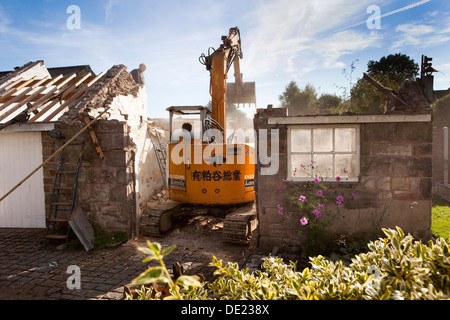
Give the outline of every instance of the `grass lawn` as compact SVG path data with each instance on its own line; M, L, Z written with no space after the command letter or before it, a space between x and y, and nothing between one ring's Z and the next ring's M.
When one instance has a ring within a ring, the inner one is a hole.
M446 201L439 197L433 197L432 220L432 228L431 226L432 234L436 237L442 237L446 239L450 237L450 203Z

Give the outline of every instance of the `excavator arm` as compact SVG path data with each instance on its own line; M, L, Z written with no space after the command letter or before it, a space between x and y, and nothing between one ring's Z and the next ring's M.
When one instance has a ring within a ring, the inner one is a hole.
M223 130L224 140L226 139L226 109L227 103L239 104L242 103L256 103L255 90L255 83L244 83L242 80L242 74L240 71L240 60L243 56L241 42L240 32L238 27L230 28L228 36L222 36L222 43L217 50L210 48L207 56L203 53L200 57L200 62L205 65L210 74L210 93L212 100L212 109L211 118L217 122ZM230 83L227 87L227 75L233 63L234 68L235 84ZM232 98L227 102L227 88Z

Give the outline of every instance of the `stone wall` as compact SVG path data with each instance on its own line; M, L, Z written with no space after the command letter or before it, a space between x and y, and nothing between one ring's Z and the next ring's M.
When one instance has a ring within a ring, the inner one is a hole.
M92 127L97 137L105 158L100 158L88 132L84 132L71 144L64 149L63 153L66 169L70 170L74 169L78 158L82 143L84 143L83 160L79 172L76 202L81 208L95 227L107 232L121 231L131 234L133 233L136 208L135 209L134 145L127 135L128 127L126 123L115 120L98 120ZM63 122L55 123L55 129L60 130L64 138L55 140L57 149L84 127L83 123L71 123L70 126ZM69 173L63 176L66 185L70 186L74 179L74 175Z
M91 120L108 107L108 113L91 126L97 138L104 156L103 160L98 153L89 132L85 131L67 147L63 151L65 162L69 170L73 169L78 158L81 146L84 142L83 158L78 180L77 197L77 203L95 227L107 232L122 231L132 235L136 235L139 215L137 196L136 162L143 156L140 146L145 138L147 127L147 112L145 88L136 84L124 65L118 65L113 67L84 94L82 98L72 104L69 109L55 124L55 129L60 130L63 138L54 139L54 148L58 148L84 128L85 124L81 115L85 110L89 113ZM46 181L47 203L50 203L54 176L59 158L59 155L46 168ZM66 184L73 184L74 176L69 174L63 174Z
M430 237L432 185L432 122L391 122L387 121L367 122L357 120L360 130L360 173L357 182L333 182L325 183L328 189L324 195L333 200L338 194L351 201L344 201L344 208L333 223L328 236L332 238L344 234L352 234L361 238L373 233L374 228L398 226L417 237L426 239ZM276 246L287 251L296 252L300 251L305 237L301 230L298 209L292 206L282 192L277 191L277 186L282 186L282 180L287 178L287 132L288 124L269 124L269 118L285 117L285 109L275 109L271 110L258 110L253 123L261 141L260 129L279 130L279 150L272 150L279 158L279 169L275 175L261 175L261 170L264 166L258 162L256 169L257 179L256 186L257 208L259 221L260 247L270 249ZM283 215L278 214L278 204L286 209ZM302 188L303 182L293 182ZM357 200L352 199L352 193L358 196Z
M59 157L55 157L50 160L43 168L44 185L45 201L46 213L48 214L50 211L50 205L56 170ZM50 137L49 136L47 131L41 132L42 146L43 158L43 162L50 158L56 150L55 143L55 139Z

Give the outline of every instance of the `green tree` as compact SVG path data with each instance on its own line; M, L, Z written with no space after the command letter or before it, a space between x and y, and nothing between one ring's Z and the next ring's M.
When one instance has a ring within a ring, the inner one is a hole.
M369 60L368 64L367 73L374 78L384 86L397 91L407 79L413 79L419 75L419 65L412 60L408 55L398 53L383 57L378 61ZM386 101L386 97L365 80L361 78L356 83L351 89L351 96L352 100L351 111L360 112L366 112L370 113L382 111Z
M323 114L336 113L340 113L339 110L343 102L343 99L337 95L331 94L325 93L327 94L323 94L318 98L317 103L317 109L319 113Z
M296 116L300 115L313 114L317 113L317 95L316 91L312 85L308 84L302 89L299 88L295 81L291 81L286 87L284 92L279 96L279 101L281 102L281 106L288 109L288 114L291 116Z
M368 62L368 67L367 71L370 75L375 76L385 76L392 80L401 85L405 80L409 79L413 79L419 75L419 65L416 63L408 56L404 54L396 53L398 54L392 54L382 58L378 61L374 61L372 60Z

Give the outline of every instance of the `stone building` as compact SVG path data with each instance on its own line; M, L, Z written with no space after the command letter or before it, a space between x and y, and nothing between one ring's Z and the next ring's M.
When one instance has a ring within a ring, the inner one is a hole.
M134 236L139 232L138 227L139 216L147 202L151 199L154 193L164 188L165 182L159 168L153 144L159 138L164 139L164 131L154 126L147 116L147 94L144 86L136 84L124 65L115 65L104 74L94 75L89 66L47 68L42 60L29 63L11 72L5 72L0 79L0 145L10 151L3 154L0 164L0 172L9 171L8 179L3 179L0 188L1 197L36 167L43 165L37 172L0 203L0 227L24 227L43 228L51 206L55 203L54 195L57 188L70 201L74 188L74 169L81 155L74 202L86 215L94 227L107 231L122 231ZM56 186L55 176L61 177L63 183ZM63 158L63 170L58 168ZM89 129L83 129L89 124Z
M276 170L269 174L262 173L274 164L263 164L259 160L256 170L256 198L259 223L259 246L264 249L278 247L282 250L298 253L307 240L299 220L303 216L298 208L290 204L286 194L279 190L287 180L304 191L305 181L311 181L318 172L309 172L313 175L298 174L304 165L307 169L312 160L321 168L323 182L327 188L325 194L334 208L330 210L336 213L335 198L341 194L344 198L342 210L333 222L326 237L330 239L337 238L342 235L351 235L364 238L373 232L374 228L398 226L417 237L425 239L431 237L432 163L433 133L432 114L428 111L412 113L395 111L388 114L362 115L351 114L347 115L287 116L286 109L272 109L270 105L267 109L259 109L254 119L255 130L258 134L259 148L261 153L261 143L267 141L267 150L272 159L277 161ZM272 147L270 138L273 133L279 138L272 141Z

